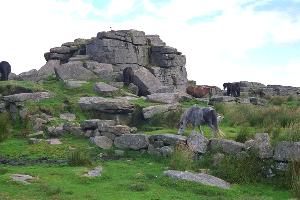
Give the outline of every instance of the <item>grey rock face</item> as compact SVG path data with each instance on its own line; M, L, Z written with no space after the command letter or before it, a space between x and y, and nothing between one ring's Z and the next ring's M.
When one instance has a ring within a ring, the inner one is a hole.
M176 52L178 51L174 48L165 46L155 46L151 47L151 57L150 55L151 64L155 66L159 66L164 68L168 68L178 66L185 66L186 62L186 59L184 55L181 55L181 52Z
M160 105L150 106L142 109L143 115L145 119L148 119L153 117L154 116L158 114L165 113L172 111L175 111L179 109L180 108L180 104L169 104L165 105Z
M79 61L75 61L73 62L69 62L65 64L60 65L59 67L55 67L55 73L58 78L64 81L67 80L72 80L87 81L96 79L97 77L93 72L83 67L83 63Z
M107 132L112 133L117 136L121 136L121 135L134 133L136 130L136 128L134 128L124 125L117 125L113 126L98 126L99 131L102 132Z
M86 61L84 64L85 67L93 72L100 78L108 81L112 80L113 76L113 66L111 64L103 63L99 63L95 61Z
M208 147L209 140L206 138L201 134L196 132L192 132L190 136L187 139L187 144L190 150L192 150L194 152L203 154L206 153L207 145Z
M132 94L137 95L139 94L139 90L138 86L137 86L132 83L131 82L128 86L128 89Z
M29 100L37 101L43 99L45 99L53 97L54 96L47 92L37 92L33 93L21 93L12 95L4 96L3 99L5 101L13 103L18 102L23 102Z
M131 149L135 150L144 149L148 147L149 143L148 139L148 135L142 134L126 134L128 135L123 135L119 137L116 137L114 141L114 145L118 148L125 149Z
M88 55L76 55L76 56L69 58L69 62L76 61L84 61L85 62L89 60L90 58L90 56Z
M164 175L172 178L177 179L191 181L196 182L207 185L214 186L225 189L229 189L230 188L230 184L227 182L221 179L214 176L202 173L197 173L185 172L173 170L166 170L168 171L164 171Z
M89 130L94 130L98 128L98 122L102 121L99 119L90 119L88 120L83 120L85 121L81 122L81 125L82 129Z
M76 120L76 115L71 113L64 113L60 114L60 119L61 119L71 122Z
M283 142L279 142L275 148L274 153L274 159L280 161L289 161L293 160L296 161L300 161L300 142L295 142L281 141Z
M214 139L210 139L209 145L209 149L212 150L220 150L225 153L232 154L237 154L241 152L245 149L245 144L230 140L224 139L220 139L212 138Z
M101 176L101 174L103 170L101 166L99 166L87 172L84 176L89 177L96 177Z
M164 46L167 44L160 39L159 35L146 35L146 37L150 46Z
M29 175L23 174L12 174L11 177L14 181L21 182L25 184L29 184L31 183L27 181L29 181L34 179L35 178Z
M25 72L22 73L16 76L18 77L16 78L17 80L26 81L33 81L33 82L37 81L38 71L36 69L32 69L32 70Z
M59 125L61 126L52 126L47 128L47 132L49 136L53 137L57 137L62 135L66 133L66 132L63 127L63 125Z
M113 95L114 93L114 92L118 91L118 88L114 87L103 82L100 82L96 83L94 87L94 91L100 94L100 95L109 96Z
M115 99L99 97L81 97L78 103L82 110L87 111L99 111L109 113L129 113L133 112L134 108L134 105L129 102L128 100L124 99Z
M151 145L157 146L157 144L160 144L160 147L167 146L174 146L180 143L181 144L186 144L186 142L187 138L184 136L172 134L156 134L158 135L153 135L149 136L149 140Z
M188 100L192 98L187 94L185 93L153 93L155 94L147 95L147 100L151 101L149 102L162 103L170 104L173 103L177 103L184 100Z
M270 143L270 138L268 134L269 133L258 133L255 135L254 142L254 149L255 147L258 151L260 159L261 158L269 158L273 157L273 150Z
M107 137L105 136L96 136L93 138L93 142L99 147L103 149L110 149L112 147L113 141Z
M50 52L53 53L66 54L70 53L70 48L66 46L62 46L60 47L55 47L50 49Z

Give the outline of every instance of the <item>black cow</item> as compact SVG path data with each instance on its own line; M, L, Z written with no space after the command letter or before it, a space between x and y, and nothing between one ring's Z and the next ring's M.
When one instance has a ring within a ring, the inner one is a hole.
M128 86L129 84L133 82L133 78L134 74L133 69L130 67L126 67L123 71L123 79L124 85Z
M8 80L8 77L11 72L11 67L9 63L5 61L3 61L0 63L0 67L1 79L3 81Z
M227 95L230 96L239 97L240 95L240 84L238 83L225 83L223 84L224 90L227 88Z

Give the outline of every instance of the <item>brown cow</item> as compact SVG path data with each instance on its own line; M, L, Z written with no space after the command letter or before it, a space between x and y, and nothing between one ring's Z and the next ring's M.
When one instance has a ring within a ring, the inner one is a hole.
M207 96L212 94L212 89L215 87L211 86L208 86L204 85L202 86L188 86L186 90L187 93L194 97L198 98L207 97Z

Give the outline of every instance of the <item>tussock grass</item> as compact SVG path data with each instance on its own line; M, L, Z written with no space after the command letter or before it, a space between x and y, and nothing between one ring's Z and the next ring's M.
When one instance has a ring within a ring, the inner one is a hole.
M194 154L187 146L182 144L178 144L175 148L173 153L171 156L169 165L171 169L178 170L188 170L192 169L194 165L194 161L193 160Z
M6 113L0 113L0 142L1 142L10 137L11 131L10 132L11 124L10 116L9 114L5 112Z

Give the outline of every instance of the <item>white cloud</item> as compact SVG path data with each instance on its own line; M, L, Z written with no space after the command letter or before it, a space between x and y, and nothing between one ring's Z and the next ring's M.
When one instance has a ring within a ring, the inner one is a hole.
M187 67L189 78L197 80L198 84L220 85L226 81L251 80L266 83L281 83L299 85L294 74L299 72L297 68L298 62L288 63L284 69L289 69L283 74L283 67L275 65L272 72L260 66L251 66L243 61L248 55L249 50L259 48L271 43L292 43L300 41L300 19L290 19L288 15L277 11L256 12L251 5L243 9L239 5L253 1L230 0L226 1L220 0L201 1L197 0L182 1L176 0L164 4L160 7L148 0L142 0L146 11L153 15L141 15L134 19L128 20L124 19L122 23L114 22L113 17L125 15L133 11L136 1L112 0L106 10L98 9L91 4L81 0L56 1L50 0L34 0L20 1L14 0L6 1L0 0L0 5L2 9L0 13L0 23L2 27L0 42L0 51L1 59L9 60L12 64L13 70L18 73L35 68L39 68L44 64L43 53L47 52L50 48L79 37L88 38L95 36L97 32L109 30L110 25L114 29L135 29L142 30L149 34L159 34L168 45L175 47L187 56ZM222 15L216 17L210 21L193 24L186 23L190 18L206 15L215 11L221 11ZM107 20L92 20L85 17L92 15L103 17ZM277 72L286 76L276 76Z

